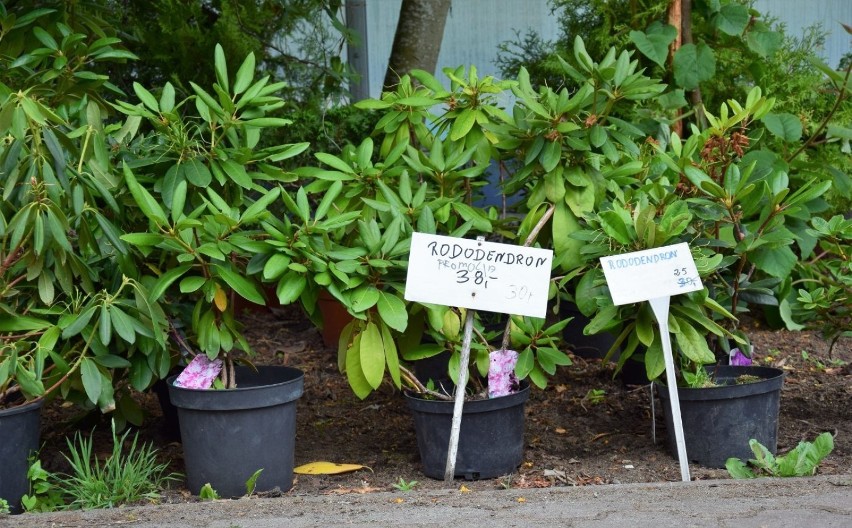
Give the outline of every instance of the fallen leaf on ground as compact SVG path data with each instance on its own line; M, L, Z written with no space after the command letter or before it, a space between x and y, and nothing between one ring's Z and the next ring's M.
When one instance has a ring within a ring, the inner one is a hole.
M365 466L354 464L342 464L323 461L318 461L302 465L293 469L294 473L312 475L324 475L339 474L351 472L366 468L366 469L370 469Z
M566 434L567 432L567 430L561 427L557 427L556 429L555 427L555 432L559 434Z
M323 494L348 494L352 493L363 494L376 492L385 491L384 489L375 487L371 487L365 486L366 487L352 488L339 488L323 492Z
M470 491L471 490L464 485L461 485L460 489L459 487L459 492L464 493L469 493Z

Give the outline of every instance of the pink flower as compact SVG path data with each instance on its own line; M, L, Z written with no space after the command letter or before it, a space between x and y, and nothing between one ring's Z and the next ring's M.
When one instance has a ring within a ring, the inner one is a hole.
M217 359L212 361L204 354L198 354L194 358L177 377L174 383L175 386L190 389L208 389L212 387L214 381L221 371L223 364L221 359Z
M488 390L490 398L508 395L517 391L519 386L514 370L518 357L518 352L511 350L499 350L489 353L490 360L488 376Z
M752 360L737 348L735 348L730 351L729 356L729 364L735 366L752 366Z

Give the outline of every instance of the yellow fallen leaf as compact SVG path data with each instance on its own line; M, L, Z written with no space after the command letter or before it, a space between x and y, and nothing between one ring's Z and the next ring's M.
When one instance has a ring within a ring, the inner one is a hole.
M341 464L324 461L318 461L302 465L295 468L293 473L311 475L321 475L339 474L351 472L366 468L370 469L365 466L354 464Z
M404 499L400 498L395 498L393 502L397 504L400 504L404 502Z
M469 493L470 491L471 490L464 485L460 485L462 486L458 490L462 493Z
M520 503L525 503L526 501L527 500L523 497L519 497L515 500Z
M567 432L567 430L561 427L558 427L554 429L557 434L566 434Z
M224 312L227 308L228 303L227 296L226 292L217 284L215 284L215 288L216 288L214 296L214 303L220 312Z

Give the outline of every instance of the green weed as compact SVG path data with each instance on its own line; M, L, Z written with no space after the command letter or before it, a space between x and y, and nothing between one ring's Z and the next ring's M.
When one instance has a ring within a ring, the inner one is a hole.
M71 465L72 470L70 475L62 474L56 476L57 487L63 495L71 499L65 509L80 509L107 508L137 502L142 500L153 501L159 498L159 491L165 487L168 482L180 479L179 475L174 473L166 474L167 464L158 464L156 460L157 450L150 444L138 445L138 433L134 435L129 448L125 454L123 447L129 435L129 431L118 438L113 422L112 434L113 440L113 451L105 461L101 462L93 455L93 441L77 433L74 442L68 441L70 456L65 457Z

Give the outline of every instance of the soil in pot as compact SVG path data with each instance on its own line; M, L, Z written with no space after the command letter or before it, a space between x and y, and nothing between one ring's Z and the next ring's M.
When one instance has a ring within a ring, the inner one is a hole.
M27 476L30 454L38 451L40 434L40 412L44 400L39 400L35 402L6 409L0 410L0 462L0 498L7 500L11 513L18 513L22 511L20 503L21 497L29 491L29 484Z
M754 457L749 445L749 439L755 439L765 446L774 454L777 448L780 396L785 371L778 368L753 366L718 366L707 369L719 386L704 388L679 388L678 392L687 454L689 460L707 467L723 468L728 458L733 457L745 460ZM668 389L659 385L657 392L663 404L670 450L677 457L676 443ZM737 383L737 378L744 376L754 376L760 380L747 383Z
M239 388L227 390L194 390L174 386L174 377L168 380L170 400L178 410L188 487L195 495L207 482L223 497L237 497L246 494L246 481L259 469L263 470L256 482L256 491L288 490L292 487L294 460L296 420L296 402L303 393L303 373L294 367L257 367L257 372L245 367L238 367L236 373Z
M463 411L455 470L455 476L471 480L499 477L514 472L522 461L524 442L524 406L530 391L528 382L522 382L521 390L511 395L488 399L465 401ZM454 403L450 401L424 399L415 395L405 394L408 406L414 418L417 442L424 474L434 479L443 479L446 463Z

